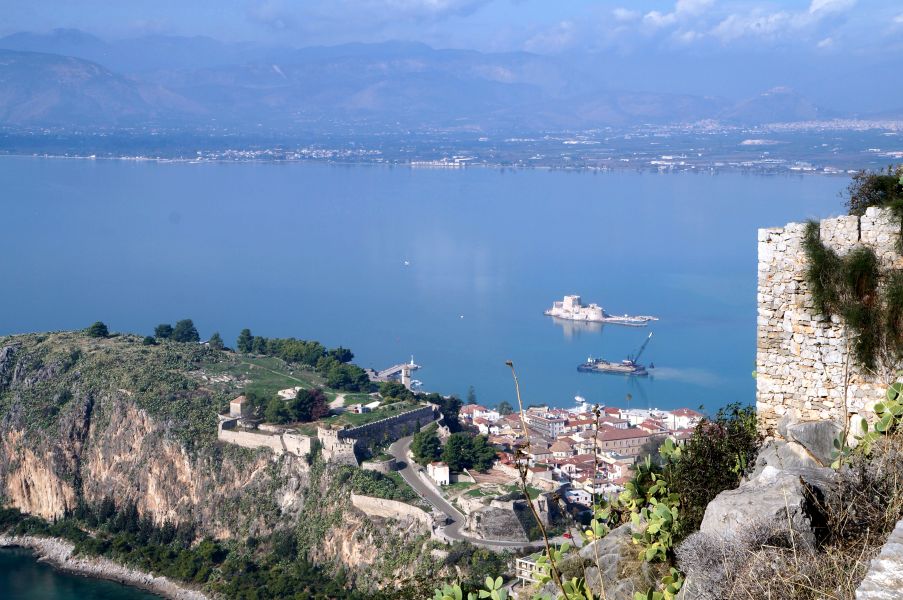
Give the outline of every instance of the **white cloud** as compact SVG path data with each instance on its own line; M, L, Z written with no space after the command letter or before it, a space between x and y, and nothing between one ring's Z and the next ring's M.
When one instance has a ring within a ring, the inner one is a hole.
M612 10L612 14L615 20L621 22L628 22L637 20L640 16L640 13L638 11L630 10L622 7L618 7Z
M643 17L643 23L652 28L660 28L672 26L691 17L694 17L704 13L707 9L714 5L714 0L677 0L673 10L667 13L663 13L655 10L647 12Z
M903 13L902 13L894 18L894 23L899 24L903 24Z
M833 46L834 42L833 38L827 37L818 42L817 45L818 48L823 49Z
M843 12L850 9L856 4L856 0L812 0L808 12L813 15L818 13L827 14L825 13Z
M749 36L760 37L770 37L790 27L793 21L793 15L784 11L776 13L756 13L745 15L733 14L724 19L711 30L711 34L725 42Z

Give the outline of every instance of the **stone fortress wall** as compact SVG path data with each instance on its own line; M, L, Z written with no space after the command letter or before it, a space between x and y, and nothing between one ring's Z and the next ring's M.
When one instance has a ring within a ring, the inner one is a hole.
M433 520L431 515L420 508L402 502L351 493L352 504L357 508L369 516L395 519L401 521L414 521L423 525L428 532L432 529Z
M798 421L832 420L842 425L847 414L859 413L870 419L873 405L884 396L887 383L880 375L864 372L851 357L849 361L849 382L846 404L844 400L844 379L847 351L845 329L837 315L827 320L815 310L806 279L807 258L803 245L806 223L791 223L783 227L758 230L757 352L756 367L757 387L756 398L760 428L773 433L781 420ZM874 250L883 268L902 268L903 259L894 247L901 231L900 223L888 209L868 208L864 216L843 216L820 221L820 235L823 243L842 256L862 244Z
M369 441L392 441L416 431L419 426L423 426L437 418L437 409L431 405L422 407L357 427L342 429L326 429L318 427L316 439L320 441L323 457L329 462L358 466L355 450L358 440ZM314 437L308 436L271 426L262 426L257 430L240 429L238 418L221 418L218 427L218 440L252 449L264 447L271 449L277 457L285 453L303 456L310 454Z
M385 440L393 441L406 435L410 435L423 426L435 420L438 415L438 411L432 404L356 427L340 430L340 437L347 439L352 439L370 442L381 442Z

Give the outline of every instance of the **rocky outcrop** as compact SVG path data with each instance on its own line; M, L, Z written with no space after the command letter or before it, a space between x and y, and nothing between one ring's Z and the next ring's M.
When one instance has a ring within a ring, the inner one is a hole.
M856 600L892 600L900 598L903 593L903 521L899 521L877 557L871 560L869 571L856 591Z
M467 517L467 527L478 538L488 540L521 541L527 542L528 538L513 508L506 508L495 506L487 506L470 513Z

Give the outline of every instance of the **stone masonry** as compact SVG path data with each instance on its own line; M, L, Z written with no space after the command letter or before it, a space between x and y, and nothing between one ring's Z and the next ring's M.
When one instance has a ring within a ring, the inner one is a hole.
M806 279L807 258L803 245L806 223L791 223L781 228L760 229L758 236L757 392L756 397L760 428L776 435L778 422L783 418L795 421L832 420L842 424L846 415L857 413L869 418L874 403L883 397L888 381L889 373L867 373L851 359L849 363L849 384L846 405L844 399L844 376L847 351L845 328L837 316L829 320L815 310ZM857 246L864 245L874 250L884 268L902 268L903 260L894 247L900 232L900 222L887 209L869 208L863 217L843 216L820 221L820 237L826 246L844 255Z

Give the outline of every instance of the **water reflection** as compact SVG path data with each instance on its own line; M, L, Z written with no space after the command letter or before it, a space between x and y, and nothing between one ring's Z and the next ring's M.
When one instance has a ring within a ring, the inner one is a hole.
M584 334L601 334L604 328L604 324L596 322L577 321L559 318L560 317L551 317L553 322L562 327L563 333L565 339L573 339L578 338Z

